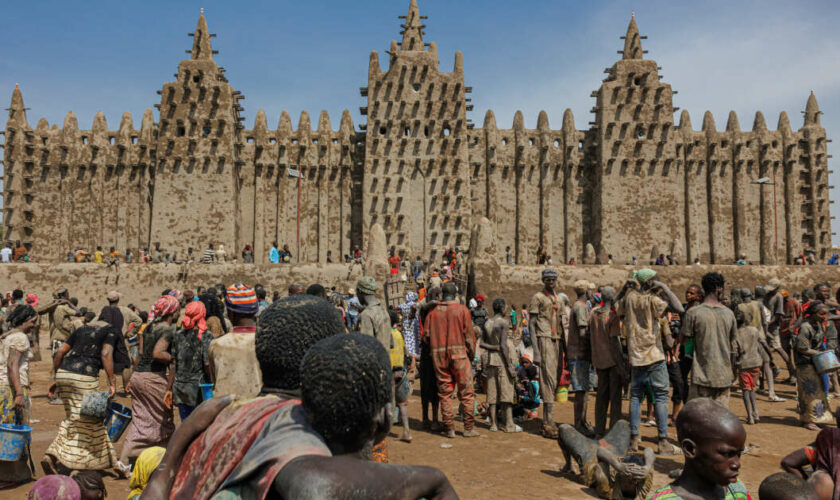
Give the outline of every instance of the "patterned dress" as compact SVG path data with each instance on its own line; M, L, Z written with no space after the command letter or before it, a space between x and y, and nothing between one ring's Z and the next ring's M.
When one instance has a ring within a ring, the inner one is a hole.
M417 294L409 291L406 295L406 302L399 305L398 307L403 319L403 335L405 339L406 349L409 354L415 356L420 356L420 325L417 298Z

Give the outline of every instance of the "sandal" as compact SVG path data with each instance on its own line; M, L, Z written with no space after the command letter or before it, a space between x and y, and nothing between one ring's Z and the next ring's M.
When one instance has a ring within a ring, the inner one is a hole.
M503 432L508 433L516 433L523 432L523 428L522 427L518 425L514 425L513 429L511 430L509 430L506 428L503 429Z
M783 402L787 400L778 396L773 396L772 398L768 398L770 402Z

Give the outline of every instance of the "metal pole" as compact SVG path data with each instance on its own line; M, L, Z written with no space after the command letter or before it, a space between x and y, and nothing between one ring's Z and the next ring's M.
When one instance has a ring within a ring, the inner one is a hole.
M301 201L301 183L302 169L299 169L298 173L297 182L297 200L296 235L296 254L299 262L301 262L300 257L300 223Z
M774 259L775 265L778 265L778 259L779 241L778 234L777 211L776 186L776 170L777 169L773 168L773 203L774 221L775 243L775 257Z

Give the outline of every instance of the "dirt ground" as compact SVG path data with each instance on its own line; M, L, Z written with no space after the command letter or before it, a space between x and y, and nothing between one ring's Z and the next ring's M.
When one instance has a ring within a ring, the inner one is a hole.
M402 427L394 427L388 445L392 463L436 466L445 472L461 498L597 498L595 492L577 483L574 477L559 473L565 461L556 442L538 436L538 421L525 422L525 432L517 434L491 433L485 423L478 425L481 437L469 439L460 437L461 423L456 423L459 436L453 440L422 430L420 408L419 388L415 382L414 393L409 402L410 423L414 439L410 445L397 440ZM743 457L741 478L755 499L761 479L779 470L779 461L789 452L813 441L817 434L798 426L794 387L777 384L778 394L788 400L781 403L771 403L763 396L757 397L762 424L747 427L747 443L756 447ZM33 426L32 447L38 477L44 476L39 462L55 435L57 427L64 416L63 406L48 405L46 394L49 375L48 361L40 361L31 365ZM657 457L654 486L658 487L668 483L667 473L683 464L680 457ZM129 490L127 481L105 477L109 500L125 498ZM0 492L2 499L25 499L32 483ZM570 422L572 418L572 402L554 405L557 422ZM655 448L656 428L642 426L643 444ZM740 395L734 393L729 406L743 421L744 410ZM590 423L594 417L594 393L589 393ZM44 360L49 358L49 350L42 348ZM117 398L120 403L129 404L128 398ZM118 456L122 444L121 440L116 446ZM117 380L117 389L122 390L121 380ZM624 411L628 411L629 403L624 401ZM479 402L484 401L484 395L477 395ZM783 371L779 379L786 378L787 372ZM670 433L673 438L676 432L671 427ZM452 447L441 448L444 443Z

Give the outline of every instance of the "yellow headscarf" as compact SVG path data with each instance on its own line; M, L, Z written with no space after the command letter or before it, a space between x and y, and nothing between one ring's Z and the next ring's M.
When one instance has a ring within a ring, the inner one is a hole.
M139 455L133 468L129 485L131 489L127 499L130 500L136 495L140 495L145 488L152 474L162 461L165 451L164 447L151 447L146 449Z

